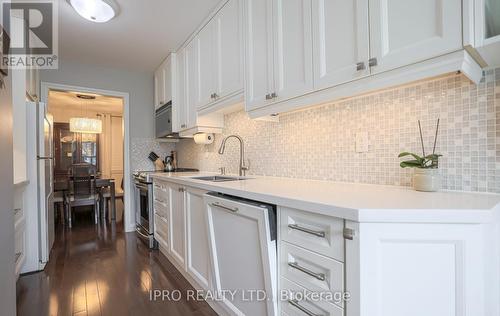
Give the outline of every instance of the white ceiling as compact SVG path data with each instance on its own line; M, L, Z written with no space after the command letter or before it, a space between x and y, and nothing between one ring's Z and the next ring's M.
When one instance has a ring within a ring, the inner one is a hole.
M93 112L117 114L117 115L122 114L123 108L123 103L121 98L93 94L96 98L92 100L84 100L77 97L78 92L73 92L50 90L48 100L49 112L54 111L54 112L67 111L81 111L83 115L87 112Z
M220 0L115 0L119 7L119 15L107 23L94 23L81 18L66 0L59 0L59 56L65 60L76 60L80 62L138 71L153 71L170 52L174 51L194 32Z

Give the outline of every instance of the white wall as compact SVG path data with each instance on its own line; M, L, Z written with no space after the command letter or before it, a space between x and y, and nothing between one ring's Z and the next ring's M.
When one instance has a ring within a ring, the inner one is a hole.
M41 71L41 81L46 82L63 84L115 91L128 92L130 96L130 138L154 138L154 122L153 115L154 111L153 90L153 77L152 73L146 72L143 73L80 63L75 61L69 61L60 59L59 62L59 69L53 70L45 70Z
M15 315L16 302L15 295L15 270L14 265L15 257L13 197L13 158L11 153L13 152L12 137L12 109L11 94L7 92L11 88L10 79L6 81L6 88L0 89L0 151L2 154L0 160L0 242L0 282L1 286L0 303L0 315Z

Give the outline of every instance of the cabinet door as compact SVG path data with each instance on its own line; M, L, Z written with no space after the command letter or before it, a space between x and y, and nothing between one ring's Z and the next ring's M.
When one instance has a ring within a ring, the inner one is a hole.
M186 78L185 74L186 70L185 59L185 47L176 53L176 82L175 87L177 91L174 95L172 105L173 132L178 132L182 129L181 126L187 126L186 107L186 94L187 90L186 85Z
M187 129L196 126L197 118L196 106L197 94L197 89L198 85L197 82L198 78L197 61L196 40L193 40L186 46L184 54L185 64L185 81L186 85L185 100L186 119L183 127L181 124L181 130Z
M271 93L274 88L273 65L273 47L272 24L272 0L245 0L245 12L244 25L246 42L245 51L245 77L245 107L247 111L259 108L271 102L265 97Z
M154 105L156 110L159 106L160 102L160 93L161 79L160 68L158 68L154 73Z
M369 57L368 4L368 0L355 0L351 1L339 0L313 0L312 10L314 69L314 89L320 89L329 87L361 77L369 75L369 68L367 64Z
M163 75L163 100L164 104L165 104L172 100L172 55L169 55L161 67Z
M210 271L210 259L208 237L206 218L206 209L203 200L203 195L207 192L192 188L186 188L186 202L187 256L187 271L204 289L208 290L210 287L209 279Z
M217 87L216 92L219 97L224 97L240 91L243 87L243 65L242 32L242 0L230 0L221 10L215 18L215 34L216 40L215 53L216 77Z
M275 300L270 296L276 293L276 241L272 239L269 229L270 223L268 209L259 207L205 194L204 198L207 208L207 220L210 243L210 249L215 290L219 293L223 293L227 290L238 292L232 297L226 295L222 303L235 315L266 315L271 316L276 315ZM250 289L266 293L268 300L253 300L245 299L246 294L241 292L241 289Z
M462 48L461 0L369 0L370 14L370 45L371 57L377 59L377 64L371 72L380 72L411 64L457 50Z
M274 32L275 36L274 59L275 63L274 70L275 88L272 92L276 94L277 100L285 100L293 97L302 95L313 90L313 71L312 48L311 0L274 0L273 13L274 11Z
M198 62L197 63L197 76L196 80L197 86L197 91L196 108L202 108L214 101L212 95L216 92L215 75L216 66L214 64L215 60L214 56L215 44L215 26L216 22L213 18L199 33L195 38Z
M185 225L184 190L181 186L170 184L168 186L169 193L170 209L170 220L169 224L170 236L170 253L174 260L180 265L184 267L185 265Z

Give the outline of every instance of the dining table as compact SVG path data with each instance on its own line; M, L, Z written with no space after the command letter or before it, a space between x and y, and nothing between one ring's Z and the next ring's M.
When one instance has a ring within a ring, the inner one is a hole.
M115 180L112 178L102 178L98 175L95 179L95 185L96 189L100 192L105 188L109 188L110 194L110 211L111 215L110 217L110 221L116 221L116 203L115 199L116 195L115 184ZM70 187L69 182L73 180L71 176L67 176L65 177L59 177L54 180L54 192L61 191L66 194ZM105 199L101 198L101 202Z

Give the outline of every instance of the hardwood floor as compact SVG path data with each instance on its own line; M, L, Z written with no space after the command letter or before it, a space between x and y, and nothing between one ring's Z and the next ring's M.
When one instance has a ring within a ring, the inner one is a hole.
M94 225L90 218L83 222L79 220L70 231L66 228L57 230L55 243L49 262L44 271L21 276L17 284L17 315L48 315L52 316L83 315L196 315L217 315L206 302L187 300L186 290L193 288L164 256L156 250L151 252L133 233L123 233L121 223L114 225L104 224ZM150 301L150 290L180 290L183 295L180 301Z

